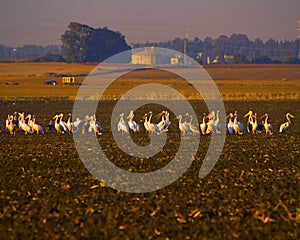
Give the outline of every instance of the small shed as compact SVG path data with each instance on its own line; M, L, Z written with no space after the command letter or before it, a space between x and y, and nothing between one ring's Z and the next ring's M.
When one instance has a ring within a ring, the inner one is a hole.
M177 57L171 57L170 60L170 64L173 65L178 65L179 63L179 58Z
M67 77L62 77L62 83L65 84L71 84L69 85L74 84L75 84L75 77L74 76L71 76Z

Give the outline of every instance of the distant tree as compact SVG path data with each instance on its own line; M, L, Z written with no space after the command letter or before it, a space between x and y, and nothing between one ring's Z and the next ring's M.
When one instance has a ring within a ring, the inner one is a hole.
M80 24L80 23L73 22L68 25L68 28L62 36L62 44L63 55L67 61L72 62L100 62L108 58L113 55L130 49L125 40L124 36L119 33L120 32L115 32L106 28L102 28L95 29L87 25Z
M271 39L265 42L258 38L252 41L244 34L233 34L229 37L222 35L215 39L207 37L202 40L196 37L192 40L189 40L187 46L187 54L199 62L199 54L201 51L202 55L201 60L205 62L206 57L213 59L218 55L220 63L224 62L224 55L236 56L237 62L242 62L239 55L243 55L247 59L243 59L242 63L252 63L259 62L270 63L270 59L272 63L282 63L285 58L290 57L298 58L299 40L285 41L278 41ZM183 39L178 37L170 41L138 43L132 46L135 48L138 47L154 46L172 49L183 53Z
M255 58L254 63L261 64L268 64L272 63L272 62L271 58L265 55L260 55L259 57Z
M288 64L300 64L300 59L299 59L296 57L285 57L283 61L283 63Z
M236 64L245 64L249 63L249 61L246 56L239 53L234 56L234 60L233 63Z
M29 60L29 61L36 62L65 62L66 60L60 55L54 54L50 54L50 53L46 55L41 57L35 57Z

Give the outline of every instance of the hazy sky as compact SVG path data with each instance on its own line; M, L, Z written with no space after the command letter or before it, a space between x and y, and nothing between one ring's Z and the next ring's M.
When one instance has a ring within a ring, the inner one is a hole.
M71 21L75 21L95 27L107 27L113 30L118 30L125 36L128 43L151 41L171 40L177 37L183 37L187 28L190 38L198 37L203 40L206 36L217 37L223 34L229 36L233 33L246 33L252 41L257 37L267 40L271 38L278 40L286 40L296 39L297 33L297 20L300 20L300 0L180 0L110 0L106 1L102 0L1 0L0 9L0 43L14 47L26 44L57 44L60 37L64 32Z

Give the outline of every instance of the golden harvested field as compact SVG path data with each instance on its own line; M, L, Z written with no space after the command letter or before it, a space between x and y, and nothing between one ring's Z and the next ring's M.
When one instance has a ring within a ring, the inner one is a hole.
M219 88L225 100L224 105L227 113L238 111L240 120L246 127L247 119L242 116L251 109L260 117L265 113L269 114L274 131L271 136L263 133L251 134L246 132L241 136L227 134L222 152L212 171L204 178L197 177L211 142L212 135L181 135L175 115L171 112L170 118L172 122L165 145L155 156L138 158L123 151L111 131L117 128L118 120L111 117L117 101L99 101L96 114L103 127L102 135L97 138L103 152L113 164L129 172L151 172L163 167L175 157L182 142L188 143L180 159L186 161L194 150L192 142L195 136L200 138L200 143L191 164L184 174L169 185L156 191L143 193L130 193L117 190L96 179L86 166L75 145L74 136L82 138L85 143L81 146L87 149L92 155L100 150L93 151L89 144L91 133L70 133L58 134L53 131L47 131L43 134L26 134L19 129L14 136L10 135L4 124L8 114L16 112L35 115L39 124L45 128L57 113L63 113L66 119L73 110L74 101L79 85L68 86L61 83L61 79L57 77L46 77L47 73L81 75L76 79L79 83L96 66L90 64L40 63L18 63L14 64L0 64L0 160L0 239L300 239L300 201L299 197L300 181L300 108L300 66L275 65L261 66L246 65L205 66ZM164 83L177 89L190 99L194 98L193 87L188 82L172 74L157 70L132 71L113 82L105 94L108 98L119 97L127 90L142 83ZM132 138L137 145L144 146L148 144L149 138L141 121L145 113L153 112L154 116L166 108L162 106L147 104L135 110L135 118L141 125L141 132L132 132L127 135L119 133L126 140ZM284 134L278 134L278 128L285 119L286 112L291 112L295 117L291 128ZM203 118L203 113L208 111L204 101L190 101L200 123ZM49 79L58 81L58 86L47 86L43 83ZM153 116L152 122L159 121ZM122 185L131 183L125 180ZM162 182L152 180L156 184Z
M295 100L300 99L300 68L296 65L210 65L204 67L215 81L225 101L226 100ZM2 100L15 99L29 99L52 98L67 99L74 100L79 86L62 85L60 77L48 77L49 73L60 74L67 74L76 75L76 82L82 82L87 74L97 65L95 64L79 64L57 63L0 63L0 95ZM127 75L113 85L113 88L107 92L108 98L113 98L118 96L142 80L144 84L152 81L163 83L180 90L186 96L190 99L194 99L192 92L192 86L189 86L187 82L174 76L152 70L147 72L133 73ZM58 86L48 86L43 84L47 80L57 80Z

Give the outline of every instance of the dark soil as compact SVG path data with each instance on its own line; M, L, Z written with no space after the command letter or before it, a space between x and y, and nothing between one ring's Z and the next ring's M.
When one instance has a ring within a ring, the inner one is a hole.
M71 134L59 134L53 133L24 135L22 131L11 137L4 127L4 122L7 115L17 111L35 114L42 125L46 126L55 114L62 112L66 114L72 111L72 102L66 101L0 101L0 115L2 131L0 137L0 239L7 239L300 239L300 233L300 114L299 101L239 102L229 102L225 103L227 113L236 110L240 113L240 121L247 122L241 117L250 109L260 116L267 112L276 131L272 136L246 134L242 136L227 136L224 149L220 158L212 171L203 179L198 179L198 173L208 145L210 136L203 136L194 162L182 177L167 187L157 191L143 194L124 193L105 186L97 181L85 168L77 154ZM166 164L180 138L177 129L177 123L173 123L167 145L158 157L141 165L133 162L125 154L118 163L122 168L137 171L152 171ZM103 102L98 116L104 126L104 134L98 137L100 144L110 146L105 149L112 158L121 154L112 140L108 114L114 102ZM292 127L286 134L278 135L277 126L284 121L286 112L291 112L295 117ZM135 134L136 141L147 142L146 133ZM195 107L200 117L205 110L202 105L194 102Z

